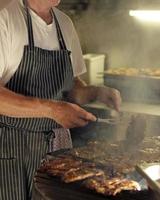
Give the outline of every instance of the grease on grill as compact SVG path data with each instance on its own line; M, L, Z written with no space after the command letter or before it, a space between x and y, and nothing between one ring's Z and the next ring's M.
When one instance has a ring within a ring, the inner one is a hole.
M127 151L124 147L124 141L122 141L111 143L110 142L106 140L100 141L102 140L90 142L87 147L82 147L74 149L70 152L74 155L84 158L92 160L92 161L100 163L105 166L111 166L114 175L122 176L127 174L130 172L134 171L134 167L138 164L151 163L160 162L160 158L159 154L160 150L160 137L158 136L155 136L151 137L147 137L140 143L134 151Z

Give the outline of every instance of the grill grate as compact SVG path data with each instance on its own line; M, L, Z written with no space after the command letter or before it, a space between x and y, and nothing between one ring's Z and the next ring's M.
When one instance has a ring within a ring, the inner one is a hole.
M34 180L34 195L35 195L34 199L37 200L41 199L42 200L60 200L58 199L65 200L156 200L155 196L154 195L151 191L147 190L136 192L123 192L114 197L106 197L102 195L93 192L89 190L80 188L79 184L67 184L63 183L57 179L52 177L49 177L44 174L42 174L38 173Z
M61 181L60 178L53 177L48 175L44 173L41 173L38 171L34 179L34 192L36 195L35 200L40 200L38 199L45 200L77 200L160 200L158 199L160 198L156 199L152 191L148 190L147 188L148 188L147 184L143 178L135 171L131 173L127 174L126 178L137 181L140 185L142 189L141 191L124 191L114 197L108 196L104 196L100 194L98 194L88 189L82 187L82 186L81 182L78 182L67 184ZM61 154L70 154L70 150L62 150L64 151L60 151L48 154L47 158L45 159L51 159ZM114 166L110 165L105 165L105 171L106 169L109 174L110 171L110 177L114 176L115 172ZM97 167L102 167L103 165L99 163L97 163ZM83 159L87 161L89 160L83 158ZM78 158L77 155L76 158Z

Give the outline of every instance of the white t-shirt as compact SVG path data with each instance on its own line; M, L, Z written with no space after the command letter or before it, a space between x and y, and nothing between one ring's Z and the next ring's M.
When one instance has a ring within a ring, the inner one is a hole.
M10 79L13 75L17 69L19 65L23 55L24 46L28 44L28 34L25 20L23 14L23 4L16 0L13 0L6 8L0 11L0 80L2 84L6 84ZM78 37L72 22L69 17L62 12L56 8L53 8L61 29L68 51L69 49L72 53L71 55L72 63L73 67L74 77L78 76L86 71L86 68L84 62L80 45ZM56 29L54 19L52 24L48 25L34 12L30 10L32 20L34 39L35 46L45 49L51 50L55 50L59 49L59 44L58 42Z

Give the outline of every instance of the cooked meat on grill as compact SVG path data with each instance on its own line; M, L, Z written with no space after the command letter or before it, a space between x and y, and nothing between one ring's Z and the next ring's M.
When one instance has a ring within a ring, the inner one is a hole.
M113 175L117 177L121 176L122 177L130 172L134 171L134 166L138 164L142 164L146 162L156 162L160 161L159 155L160 149L160 137L146 137L143 141L136 150L137 151L132 152L124 151L122 147L122 143L120 142L114 143L110 143L104 140L102 141L98 141L90 142L87 146L82 148L78 148L71 150L69 156L68 154L64 155L59 155L53 159L43 165L40 169L43 172L49 172L49 174L57 176L62 176L66 172L71 169L78 169L82 165L88 168L96 168L96 165L93 163L100 163L105 166L111 165L114 171L110 170ZM94 162L84 162L85 159L90 159ZM81 157L82 159L78 158Z
M90 168L86 168L82 167L82 168L75 170L70 170L65 173L62 178L63 181L67 183L78 181L83 180L90 177L96 176L100 176L104 175L104 172L102 170L98 169Z
M96 177L90 178L84 181L83 185L87 188L95 191L104 195L111 195L115 196L118 192L119 193L124 190L140 190L140 187L138 183L134 181L125 179L117 178L109 179L109 181L106 177L102 176L103 177Z
M65 162L62 160L61 159L61 163L55 163L54 161L50 163L50 167L49 168L54 170L55 169L63 169L77 167L81 165L82 163L82 161L81 160L77 161L79 160L71 160L67 162Z
M45 171L49 172L48 171L52 172L55 171L55 175L57 171L64 171L62 170L66 171L71 168L76 168L82 164L82 160L74 158L70 156L66 157L68 156L62 157L63 156L59 157L58 157L52 160L50 160L47 162L46 162L41 166L40 171Z
M81 167L82 166L72 167L72 168L69 166L65 167L67 168L63 167L65 168L53 169L48 169L47 172L48 174L54 176L58 176L63 177L65 173L70 172L68 171L72 172L80 169Z
M55 159L50 160L43 165L40 169L41 172L45 172L50 175L53 176L57 176L61 177L62 180L67 183L76 181L83 180L86 178L94 176L104 175L104 173L102 170L98 169L97 168L96 164L92 162L86 161L80 158L74 156L74 157L70 155L58 155L60 156L53 158Z

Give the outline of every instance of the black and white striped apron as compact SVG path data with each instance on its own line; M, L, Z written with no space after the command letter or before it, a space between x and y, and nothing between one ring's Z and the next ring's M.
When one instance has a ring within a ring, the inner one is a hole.
M50 148L53 147L57 144L59 148L67 147L71 146L71 140L69 132L52 120L47 118L15 118L4 116L0 116L0 200L27 200L31 199L32 187L32 181L35 170L39 167L41 160L47 152L51 150ZM29 10L25 4L25 10L24 15L27 23L29 44L24 47L23 57L17 71L6 85L7 88L17 93L27 96L40 98L44 99L65 100L66 93L72 88L73 82L73 73L70 55L70 51L67 50L61 30L57 19L52 10L53 16L56 26L60 49L51 51L39 48L34 46L34 41L31 16L30 15Z

